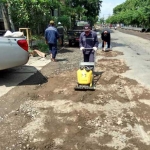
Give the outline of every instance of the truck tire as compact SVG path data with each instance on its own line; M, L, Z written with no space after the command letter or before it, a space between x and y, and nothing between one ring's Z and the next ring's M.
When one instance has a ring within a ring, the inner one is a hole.
M73 41L69 40L69 46L72 46L72 42Z

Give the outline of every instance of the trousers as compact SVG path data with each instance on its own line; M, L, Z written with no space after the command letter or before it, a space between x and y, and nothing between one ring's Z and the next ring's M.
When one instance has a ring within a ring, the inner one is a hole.
M54 58L55 60L57 53L57 44L53 44L49 43L48 46L49 44L49 51L51 52L53 60Z
M84 62L94 62L94 51L90 51L88 54L83 51Z
M64 35L60 35L61 42L61 46L65 45L64 44Z

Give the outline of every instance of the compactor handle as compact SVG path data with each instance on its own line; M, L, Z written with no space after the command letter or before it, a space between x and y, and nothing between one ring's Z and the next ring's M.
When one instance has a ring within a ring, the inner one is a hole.
M88 50L90 49L94 49L92 48L84 48Z
M84 48L84 50L90 50L94 48L92 48Z

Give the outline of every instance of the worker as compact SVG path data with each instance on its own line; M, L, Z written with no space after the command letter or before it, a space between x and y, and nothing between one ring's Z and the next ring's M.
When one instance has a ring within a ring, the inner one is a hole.
M57 29L60 37L61 45L62 47L64 44L64 28L61 23L62 22L58 22L58 24Z
M90 25L86 25L84 26L84 30L80 35L79 42L80 50L83 51L84 62L94 62L94 55L98 48L98 43L99 45L97 34L95 31L92 31Z
M51 55L51 60L55 62L56 62L57 48L57 41L59 38L59 34L57 30L54 26L54 21L52 20L51 19L50 24L45 31L45 35L43 36L45 36L45 40L49 47L50 53L51 51L50 57Z
M110 50L110 39L111 41L110 31L106 29L104 29L101 34L102 44L102 51L106 50L104 48L107 43L107 50Z

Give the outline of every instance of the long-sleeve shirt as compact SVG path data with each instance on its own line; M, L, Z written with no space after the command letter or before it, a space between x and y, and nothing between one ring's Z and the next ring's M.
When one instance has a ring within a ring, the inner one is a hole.
M57 44L57 39L59 38L59 34L56 28L52 26L49 26L45 31L44 37L45 35L45 41L46 39L47 43L52 44Z
M64 35L64 30L63 26L59 26L58 25L57 30L59 34L60 35Z
M103 30L101 34L101 38L103 41L107 41L106 42L111 40L110 32L108 30L107 31L108 33L106 34L103 32L105 31L106 31L106 30Z
M92 30L88 36L84 34L86 33L84 32L83 31L80 35L79 41L79 45L80 47L84 47L86 49L87 48L91 48L92 49L94 47L98 47L99 41L98 40L97 33L93 31Z

